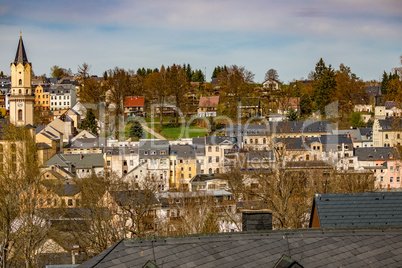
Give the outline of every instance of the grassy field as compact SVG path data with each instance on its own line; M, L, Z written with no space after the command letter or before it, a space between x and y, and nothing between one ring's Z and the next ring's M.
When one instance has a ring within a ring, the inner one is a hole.
M164 137L169 140L177 140L181 138L186 138L203 137L206 135L207 131L205 128L201 128L196 126L182 127L176 127L168 125L163 125L162 129L160 133Z
M180 126L176 127L169 123L165 123L162 128L159 127L159 123L153 122L154 123L149 123L147 124L149 127L154 129L154 131L159 133L167 139L170 140L177 140L181 138L185 138L204 137L207 133L207 129L192 125L190 126Z

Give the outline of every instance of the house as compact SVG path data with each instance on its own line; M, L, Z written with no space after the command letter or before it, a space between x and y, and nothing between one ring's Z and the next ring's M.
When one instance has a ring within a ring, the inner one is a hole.
M59 132L63 133L62 142L67 143L70 141L71 136L75 133L74 124L74 123L69 116L66 116L65 120L64 118L64 122L62 119L56 119L49 123L47 126L52 128Z
M70 108L69 108L62 114L61 115L59 118L63 120L66 116L70 117L73 120L74 124L74 128L78 129L79 127L80 129L81 119L79 113L75 111Z
M228 190L228 184L227 180L222 179L220 174L196 174L190 181L191 187L191 191L205 191L210 190L208 191L217 190Z
M263 85L263 88L268 90L271 91L276 91L280 89L281 85L282 84L278 81L274 79L269 79L265 81L264 81L262 85Z
M242 147L248 149L255 149L262 150L273 145L272 138L295 138L304 136L307 137L315 137L332 134L332 129L329 121L324 120L322 121L299 121L269 122L262 124L253 125L249 124L245 125L229 125L225 127L225 136L238 137L239 140L242 140Z
M398 150L396 148L384 147L366 147L362 148L354 148L354 154L357 158L359 168L362 170L369 170L374 173L375 179L375 184L377 188L401 188L402 164Z
M139 147L139 158L140 164L145 163L149 179L158 181L160 191L166 191L169 187L169 176L170 178L169 169L169 141L165 140L140 140Z
M193 138L193 142L196 153L196 157L200 166L200 173L205 174L209 174L220 173L224 172L224 157L225 153L234 148L238 148L238 137L218 136L209 136L202 138Z
M81 139L76 139L65 146L63 148L63 153L66 154L86 154L103 153L103 149L106 145L105 141L104 139L96 138L79 138Z
M144 107L145 97L143 96L127 96L126 98L125 96L124 109L124 117L127 118L132 118L138 116L144 117Z
M50 95L49 91L50 87L50 84L46 85L39 85L34 89L35 93L35 104L34 106L36 110L45 111L50 110Z
M371 147L373 146L372 137L372 128L358 128L356 129L335 130L334 129L334 134L344 134L349 135L352 139L354 148L367 147Z
M402 207L394 205L402 203L402 192L377 192L373 193L362 193L340 194L315 194L310 219L309 228L323 228L350 227L354 228L359 227L381 227L402 226Z
M384 119L375 119L373 126L373 147L379 147L383 146L386 147L394 147L398 145L401 145L402 141L402 119L395 117L388 117Z
M76 90L76 86L72 84L57 84L55 85L51 85L49 89L50 99L50 110L66 110L69 108L73 107L76 103L77 95Z
M217 115L217 111L219 103L219 96L212 96L210 97L200 97L200 99L197 111L197 116L200 117L216 117Z
M119 147L106 147L103 152L106 164L106 169L114 173L120 177L125 176L129 173L135 168L139 165L139 160L138 145L129 145L131 146Z
M170 176L169 187L175 187L179 189L185 189L190 190L190 181L196 174L200 172L200 164L196 160L196 151L192 145L171 145L170 148L169 160L170 164Z
M73 175L79 178L91 176L93 174L99 176L103 176L104 164L103 153L97 153L93 154L57 154L43 164L44 169L53 165L57 165L65 169L70 171Z

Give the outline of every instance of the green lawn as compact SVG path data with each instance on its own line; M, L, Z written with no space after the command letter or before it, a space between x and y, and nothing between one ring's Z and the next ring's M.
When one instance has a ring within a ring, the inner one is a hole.
M205 128L201 128L196 126L182 127L176 127L168 125L164 125L160 133L164 137L169 140L177 140L181 138L187 138L202 137L206 135L207 131Z

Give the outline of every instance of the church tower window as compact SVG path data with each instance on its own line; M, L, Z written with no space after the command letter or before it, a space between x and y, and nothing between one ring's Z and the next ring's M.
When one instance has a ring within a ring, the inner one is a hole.
M21 121L23 120L23 113L21 109L19 109L18 112L18 120Z

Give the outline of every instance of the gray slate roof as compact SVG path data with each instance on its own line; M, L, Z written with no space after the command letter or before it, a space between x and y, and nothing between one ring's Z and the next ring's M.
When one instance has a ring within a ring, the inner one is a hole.
M402 129L402 119L399 118L390 117L383 119L379 119L378 121L381 128L379 131L387 131L398 130Z
M103 153L95 153L93 154L83 154L82 156L79 154L57 154L55 155L42 165L48 167L55 164L67 169L69 168L68 162L72 163L77 169L83 168L85 169L99 167L103 167L104 165Z
M171 145L170 148L170 155L175 155L178 159L189 158L196 158L196 153L195 146L189 145Z
M225 131L227 136L260 135L269 135L273 132L280 134L281 133L307 134L312 133L332 133L332 129L330 123L326 119L321 121L295 121L273 122L268 122L267 124L255 125L232 125L226 126Z
M402 226L402 192L387 192L385 193L365 193L343 194L316 194L314 198L313 211L316 206L320 224L321 227L367 227L390 226Z
M150 260L160 267L273 267L285 253L304 267L399 267L402 260L402 229L308 229L260 232L256 233L230 233L211 235L199 235L176 238L158 238L150 240L136 240L126 239L120 241L101 254L78 267L142 267Z
M64 148L68 149L71 148L80 148L78 149L85 148L98 148L103 147L106 145L102 143L100 143L101 139L97 138L81 138L76 140L75 140L66 145Z
M399 156L397 149L390 147L362 147L360 148L354 148L354 156L357 156L358 160L361 161L386 160L389 159L392 154L393 159L400 157Z
M14 63L16 65L19 63L23 63L21 64L25 65L25 63L29 63L27 57L23 42L22 37L23 36L20 36L19 43L17 49L17 50L15 58Z

